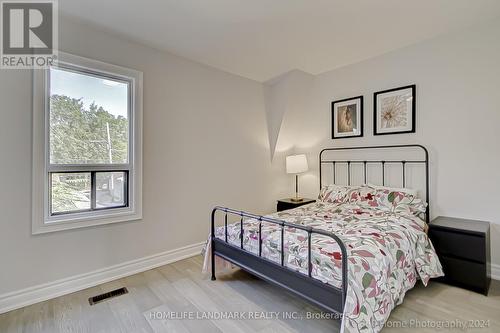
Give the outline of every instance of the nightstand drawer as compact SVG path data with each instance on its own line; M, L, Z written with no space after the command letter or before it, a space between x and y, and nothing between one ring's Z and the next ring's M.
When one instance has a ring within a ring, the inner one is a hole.
M486 274L486 264L482 264L445 256L441 256L440 259L445 275L443 280L459 286L469 287L470 288L483 293L487 290L487 286L488 282Z
M482 263L486 263L486 251L485 238L477 235L461 233L437 228L431 228L429 231L429 236L438 253L444 255L449 255Z

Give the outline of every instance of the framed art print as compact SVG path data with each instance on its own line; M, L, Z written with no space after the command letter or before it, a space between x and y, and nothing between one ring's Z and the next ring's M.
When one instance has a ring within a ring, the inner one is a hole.
M361 137L363 136L363 96L350 98L332 102L332 139L344 138Z
M413 85L403 87L382 91L374 93L374 135L413 133L415 132L416 106L416 86Z

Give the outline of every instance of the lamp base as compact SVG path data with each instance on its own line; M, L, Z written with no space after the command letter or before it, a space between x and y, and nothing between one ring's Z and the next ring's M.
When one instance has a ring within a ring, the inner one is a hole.
M304 201L304 199L300 197L296 197L289 199L293 202L300 202Z

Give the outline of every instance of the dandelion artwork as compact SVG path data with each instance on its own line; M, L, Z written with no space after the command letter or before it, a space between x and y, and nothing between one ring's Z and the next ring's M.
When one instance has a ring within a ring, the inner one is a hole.
M374 124L374 135L405 133L410 133L415 132L415 85L378 92L374 94L374 115L375 119Z
M381 123L382 128L393 128L407 126L407 102L405 96L392 96L381 99L382 108L381 115L382 125Z

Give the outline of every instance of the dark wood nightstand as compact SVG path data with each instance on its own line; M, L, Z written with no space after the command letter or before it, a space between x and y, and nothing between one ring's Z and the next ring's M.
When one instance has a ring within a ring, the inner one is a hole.
M487 295L490 282L491 271L490 266L490 224L487 222L446 217L438 217L429 224L429 237L433 244L441 262L445 275L437 280L481 293Z
M285 210L296 208L301 206L304 205L312 203L316 201L315 199L311 199L305 198L301 201L299 202L293 201L289 198L285 198L287 199L281 199L277 201L277 211L279 212Z

